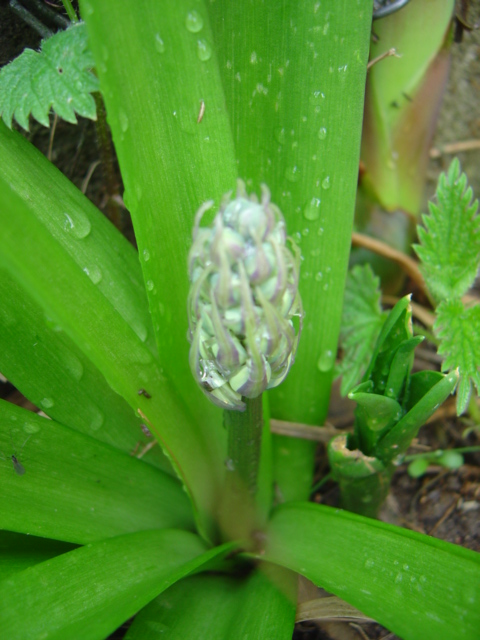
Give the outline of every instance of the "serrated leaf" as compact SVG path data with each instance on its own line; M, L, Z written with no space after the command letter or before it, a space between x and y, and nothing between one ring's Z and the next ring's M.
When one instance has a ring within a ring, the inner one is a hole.
M345 354L337 370L338 375L342 375L341 394L345 396L361 378L369 363L377 337L387 315L382 310L380 299L381 295L379 278L374 275L370 265L359 266L353 268L347 276L340 334L340 344Z
M0 113L7 126L11 129L13 117L27 131L29 127L29 115L45 126L49 126L48 115L51 107L63 119L72 123L77 123L75 113L96 120L96 105L91 93L99 89L98 78L90 71L94 66L93 56L88 48L88 38L85 23L77 23L66 30L58 33L42 42L40 52L27 49L17 58L0 71Z
M434 298L438 301L448 298L460 298L473 284L480 262L480 218L477 214L478 200L472 203L473 193L471 188L467 186L467 178L461 171L460 162L456 158L452 161L447 174L441 173L436 193L437 203L429 202L430 215L422 215L424 227L417 227L420 244L413 246L421 261L420 268L428 288Z
M457 392L457 415L463 413L467 407L471 392L471 383L473 382L478 391L480 387L480 306L474 306L466 309L460 300L448 300L441 303L436 309L437 317L434 327L435 333L441 342L437 352L445 358L441 370L448 371L458 368L460 377Z

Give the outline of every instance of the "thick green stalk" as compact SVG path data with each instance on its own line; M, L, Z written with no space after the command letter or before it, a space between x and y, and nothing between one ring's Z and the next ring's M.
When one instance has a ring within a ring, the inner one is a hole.
M262 396L253 399L243 398L246 406L245 412L225 410L224 415L224 423L228 433L228 452L227 469L233 473L236 477L235 483L239 482L252 497L257 492L257 479L260 461L262 433L263 425Z

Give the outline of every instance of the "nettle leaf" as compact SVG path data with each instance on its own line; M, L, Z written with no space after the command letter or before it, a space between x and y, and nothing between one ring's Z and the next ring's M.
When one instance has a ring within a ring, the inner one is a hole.
M456 158L452 161L447 174L441 174L436 193L437 203L429 203L430 215L422 215L424 227L417 227L420 244L413 246L422 263L420 268L428 288L434 298L438 301L448 298L459 298L470 288L476 276L480 261L480 218L477 214L478 200L472 203L473 193L471 188L467 186L467 178L461 171L460 162Z
M51 107L63 119L72 123L77 123L75 113L96 120L96 105L91 93L99 89L98 78L90 71L94 66L94 59L88 47L88 38L85 24L79 22L47 39L42 42L40 52L27 49L17 58L0 70L0 113L7 126L11 129L13 117L27 131L29 127L29 114L46 127L50 126L48 115Z
M379 278L374 275L370 265L359 266L353 268L347 276L340 334L340 344L344 352L343 358L337 369L337 374L342 376L341 394L345 396L360 379L365 371L371 358L375 343L386 317L386 313L382 311L380 300L381 295Z
M437 336L441 341L438 351L444 358L442 369L448 371L458 368L460 377L457 392L457 415L463 413L467 407L471 392L471 383L474 383L478 391L480 387L480 374L479 370L480 358L480 306L465 308L461 300L446 300L436 308L437 318L434 326L434 330Z

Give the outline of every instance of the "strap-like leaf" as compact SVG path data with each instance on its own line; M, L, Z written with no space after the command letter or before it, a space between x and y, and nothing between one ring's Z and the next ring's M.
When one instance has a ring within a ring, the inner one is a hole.
M85 118L96 119L96 105L91 93L98 90L98 80L91 70L94 65L93 57L87 46L87 32L84 24L79 22L43 41L40 53L27 48L18 58L0 70L0 115L10 129L12 124L12 116L25 130L29 128L28 120L30 113L39 122L45 126L49 126L48 116L51 106L61 119L76 124L75 112Z
M292 636L295 614L296 575L272 565L264 564L245 578L217 575L200 575L187 578L175 584L140 612L127 634L126 640L156 640L160 635L166 640L196 640L200 639L217 640L243 640L247 638L290 640Z
M208 551L200 539L193 534L176 530L154 530L130 534L88 545L32 567L0 582L0 626L3 635L14 640L45 637L54 640L95 640L105 637L160 593L181 578L232 549L231 544Z
M434 538L350 513L311 503L296 503L281 506L274 514L268 532L269 540L266 551L262 557L301 573L309 579L355 606L366 615L375 619L405 640L457 640L477 637L480 626L480 554Z
M192 529L194 525L189 500L177 480L150 465L116 450L94 439L4 401L0 401L0 443L1 495L0 528L82 544L125 533L155 528L172 527Z

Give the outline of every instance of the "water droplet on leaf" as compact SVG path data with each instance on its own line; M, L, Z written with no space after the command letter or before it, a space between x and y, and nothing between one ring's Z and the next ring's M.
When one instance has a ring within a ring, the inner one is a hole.
M204 23L202 16L195 10L191 10L186 16L185 25L188 31L192 33L197 33L203 29Z
M158 53L164 53L165 49L165 45L164 42L159 33L156 33L155 38L155 47Z
M307 220L316 220L320 215L320 211L321 199L314 197L309 200L305 206L303 214Z
M207 61L211 58L212 52L212 47L206 40L202 39L197 41L197 54L198 58L202 61Z

